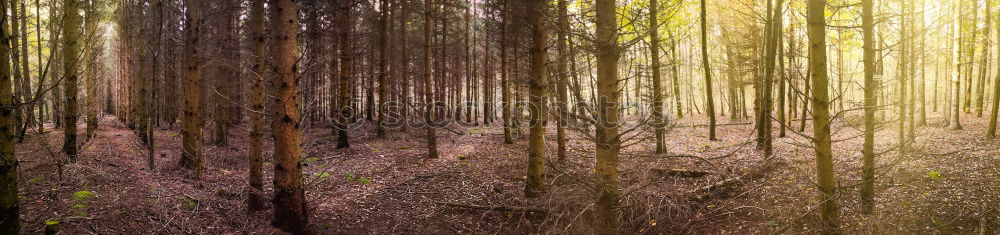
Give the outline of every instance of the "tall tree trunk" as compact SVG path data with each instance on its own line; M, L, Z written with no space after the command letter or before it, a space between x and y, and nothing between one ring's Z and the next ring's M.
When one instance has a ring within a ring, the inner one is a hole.
M15 104L13 89L13 83L11 75L11 60L10 51L12 47L9 40L0 40L0 234L20 234L18 187L18 161L15 154L15 137L13 133L15 122L14 112L13 108ZM0 38L10 38L7 25L8 17L0 17ZM6 4L0 4L0 13L8 10Z
M567 37L569 29L568 5L567 0L558 0L558 23L557 48L558 56L556 89L557 93L558 116L557 131L557 156L559 160L565 159L567 154L567 139L566 126L569 124L570 114L568 107L568 82L569 78L567 70L567 62L571 55L567 54L568 50Z
M63 42L64 78L63 85L66 104L63 118L65 126L63 152L69 156L71 161L75 161L78 149L77 142L77 110L78 78L79 64L78 60L80 36L80 28L82 27L81 16L78 12L79 6L79 0L63 0L63 7Z
M706 0L701 0L701 12L700 16L701 20L700 22L701 26L701 50L705 80L706 108L706 112L709 117L709 140L717 140L716 135L716 125L715 108L713 94L710 61L709 63L707 44L707 27Z
M274 193L273 204L275 209L272 224L283 231L297 234L306 232L308 224L308 214L304 192L304 184L302 174L301 153L302 133L300 125L300 120L298 91L299 79L297 75L298 19L298 8L294 0L271 0L270 7L273 42L274 70L276 75L271 82L274 93L274 105L275 115L272 119L272 129L274 141Z
M598 194L596 208L598 221L595 223L600 234L618 234L622 212L619 206L621 195L618 170L620 145L619 124L619 95L618 63L620 54L617 43L618 39L618 27L615 0L596 0L595 10L596 16L596 32L595 36L597 64L597 117L595 146L596 144L596 189Z
M651 65L652 73L652 119L652 123L655 130L655 135L656 153L662 153L666 151L664 144L665 132L665 124L663 106L662 84L661 77L660 49L658 33L659 29L659 21L657 20L658 8L658 0L649 0L649 28Z
M528 142L528 164L525 196L531 198L540 196L545 190L545 168L546 146L545 135L548 112L548 72L546 66L547 59L548 35L546 9L546 0L533 0L528 3L528 22L532 28L531 36L532 40L530 55L531 63L531 79L529 83L529 90L530 94L529 101L531 105L530 111L530 132Z
M512 125L512 110L510 82L507 61L507 54L508 50L507 45L507 27L510 16L509 10L510 6L509 4L503 7L503 13L501 24L501 35L499 38L500 42L501 78L502 113L504 136L504 144L513 144L512 133L512 129L515 125Z
M863 56L864 68L864 125L863 162L862 171L863 169L863 182L861 192L860 192L863 205L863 212L870 214L874 212L875 197L874 186L875 155L874 148L875 120L876 103L876 91L877 87L874 79L875 75L874 23L873 10L873 0L862 0L862 7Z
M183 54L184 61L183 65L184 75L183 85L184 95L184 107L182 118L182 137L183 145L181 165L186 168L194 171L193 178L200 178L203 170L202 159L202 136L203 128L201 124L202 102L201 88L202 84L202 66L199 58L200 48L199 44L202 36L203 6L196 0L184 0L187 8L185 19L185 44Z
M250 188L248 196L248 212L255 212L263 209L263 176L262 172L263 162L264 104L264 88L265 78L268 77L267 72L264 68L266 61L265 53L264 0L253 0L250 11L251 49L252 47L252 83L250 93L250 100L252 111L249 112L251 128L250 134L248 158L249 165L248 170L248 184Z
M424 122L426 134L428 150L428 158L438 158L435 124L435 106L436 108L433 85L434 83L431 65L432 61L431 50L431 44L432 40L431 35L433 24L432 18L433 11L432 0L425 0L424 9L424 67L424 93L425 99Z
M830 118L829 110L830 102L828 95L828 85L826 44L826 24L824 16L826 0L807 0L807 12L810 58L813 95L812 99L813 113L813 129L817 166L818 187L821 194L820 200L821 202L819 211L821 223L825 233L832 234L839 233L839 208L837 202L837 187L833 169Z
M783 4L783 0L778 0L772 15L771 24L771 32L768 33L769 36L766 48L765 65L765 74L763 87L761 103L760 114L758 114L758 121L762 123L763 135L759 140L763 140L763 148L765 158L769 158L773 153L772 134L772 123L771 119L773 103L772 94L776 63L777 51L779 50L778 39L781 35L782 8Z
M100 53L98 45L100 43L96 39L98 35L97 27L99 22L99 16L97 16L98 7L96 3L90 2L87 6L87 16L85 24L86 35L88 35L88 43L85 55L87 65L85 85L87 95L86 100L86 130L85 135L87 139L92 138L96 131L98 123L97 120L96 90L97 76L97 70L96 66L98 65L97 56Z
M350 0L339 0L341 15L340 21L341 25L339 42L340 50L340 76L338 100L337 116L334 128L338 136L337 149L350 147L350 140L348 132L348 126L355 114L352 104L351 94L353 73L352 62L355 55L352 49L352 42L350 36L353 23L351 17L352 6Z
M952 61L954 68L952 72L952 79L954 84L953 97L952 101L954 106L951 115L949 128L953 130L961 130L962 128L960 120L961 104L960 94L961 92L961 78L960 74L963 68L963 66L960 59L962 46L961 27L961 5L962 7L961 1L955 1L953 16L953 40L952 44L953 46Z
M386 106L388 98L387 82L388 70L388 47L389 9L389 0L381 0L381 5L380 9L381 13L379 32L379 51L380 59L378 81L378 104L377 108L378 114L376 126L376 136L380 138L385 137L385 131L387 110Z
M900 150L905 151L907 150L906 136L907 110L907 81L912 73L912 68L908 68L909 64L908 61L910 45L909 34L909 21L910 17L908 14L906 0L901 1L900 40L900 48L898 56L899 68L899 82L897 102L898 110L898 142Z
M990 59L991 45L990 33L993 15L992 8L992 1L986 1L985 14L984 13L985 25L983 29L982 48L980 65L977 84L975 94L975 104L974 108L977 117L983 117L983 111L985 91Z

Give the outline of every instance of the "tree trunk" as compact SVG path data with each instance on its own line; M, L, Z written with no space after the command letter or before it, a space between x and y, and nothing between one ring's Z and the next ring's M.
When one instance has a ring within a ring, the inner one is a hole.
M13 108L15 104L11 71L10 40L0 40L0 234L20 234L18 186L18 161L15 154L15 139L13 133L15 122ZM9 38L7 23L8 17L0 17L0 38ZM7 4L0 4L0 12L7 12Z
M202 4L195 0L184 0L187 8L185 22L185 44L183 53L184 61L183 65L184 75L183 85L184 95L184 107L182 118L182 133L183 145L181 165L186 168L194 171L193 178L200 178L203 170L202 161L202 127L201 123L202 103L202 96L201 92L202 80L201 74L202 70L199 56L200 50L199 45L202 34L201 30L203 18Z
M298 90L299 78L296 73L298 69L296 63L297 59L298 35L297 5L294 0L271 0L270 4L273 41L274 70L277 76L271 81L274 94L274 116L272 120L272 129L274 141L274 193L273 204L275 209L272 224L283 231L297 234L307 232L308 220L308 214L304 192L304 184L302 174L301 153L302 133L300 125L300 120Z
M70 157L71 161L75 161L78 149L77 142L77 112L78 76L79 66L78 57L80 28L82 27L81 16L78 12L79 6L79 0L63 0L63 33L65 36L63 42L64 78L63 85L66 102L63 118L65 125L63 151Z
M545 190L545 168L546 146L545 135L548 112L548 74L546 66L547 59L548 35L546 11L546 0L533 0L528 3L528 22L532 28L531 36L532 40L530 55L531 63L531 79L529 83L529 90L530 94L529 101L531 105L530 111L530 132L528 142L528 164L525 196L529 198L539 197Z
M507 27L510 16L509 10L510 5L504 6L501 26L501 35L499 38L500 42L501 78L502 113L504 136L504 144L513 144L512 133L512 110L510 82L507 61Z
M707 27L706 0L701 0L701 15L700 13L701 21L701 49L704 72L705 80L706 108L706 112L709 117L709 140L717 140L716 135L716 122L711 73L711 69L708 56L707 41Z
M355 109L352 108L352 94L353 62L354 53L350 36L353 23L351 17L352 7L350 1L340 1L340 7L341 15L340 22L342 27L340 31L340 76L338 101L337 116L334 129L338 136L337 149L350 147L350 140L348 132L349 125L354 117Z
M818 187L821 194L820 200L819 217L825 233L830 234L839 233L839 208L837 202L837 187L833 169L830 120L829 108L830 102L828 95L828 85L826 44L826 25L824 15L826 0L807 0L807 12L810 58L813 95L812 99L813 113L813 130L817 164Z
M248 212L255 212L263 209L263 176L262 172L263 156L264 111L264 88L265 78L269 76L264 68L266 62L265 47L264 4L265 0L253 0L250 11L250 18L249 20L251 33L252 63L252 83L250 93L250 100L252 111L249 112L251 128L250 135L248 160L249 164L248 171L248 184L250 188L248 195Z
M986 84L989 67L989 62L991 42L990 38L992 18L993 18L992 5L992 1L986 1L985 14L984 16L985 20L985 25L983 29L983 45L981 55L982 53L980 64L978 79L975 94L975 102L974 107L977 117L983 117L983 111L985 91Z
M659 21L657 20L658 8L658 0L649 0L649 24L650 52L652 76L652 124L655 129L655 135L656 153L663 153L667 150L664 145L665 131L665 124L663 106L662 84L661 77L660 49L658 33L659 29Z
M875 130L876 92L877 87L874 79L875 73L874 25L873 8L873 0L862 0L862 7L863 54L864 70L864 125L863 162L862 171L863 169L863 182L861 192L860 192L863 205L863 212L867 214L873 213L875 203L874 198L875 194L874 190L875 164L874 139Z
M378 81L378 105L376 109L378 112L376 127L376 136L380 138L385 137L385 131L387 110L386 106L388 98L387 82L388 70L388 47L389 9L389 0L381 0L381 5L380 10L381 14L379 32L379 55L380 57Z
M952 72L952 79L954 84L953 97L952 101L954 106L951 115L949 128L953 130L961 130L962 128L960 121L961 103L960 95L961 91L961 78L960 74L963 68L960 60L962 47L961 26L961 1L955 1L953 23L952 29L954 38L952 43L953 47L952 61L954 68Z
M622 212L619 206L621 195L618 170L620 145L619 126L619 96L618 63L620 54L617 43L618 39L618 27L615 0L597 0L595 5L596 19L596 32L595 36L597 64L597 117L595 146L596 144L596 188L598 193L596 207L598 221L595 224L600 234L618 234Z
M556 87L557 95L558 114L557 133L557 157L560 161L566 158L567 152L567 138L566 127L569 123L570 115L568 108L568 82L569 78L567 70L567 62L570 56L568 53L567 37L569 29L568 5L567 0L558 0L558 21L557 50L558 54L557 75L557 83Z
M424 122L428 148L428 158L438 158L438 153L437 149L435 124L435 106L436 108L433 85L434 83L431 65L432 61L431 50L431 44L432 40L431 35L433 25L432 20L433 14L432 7L432 0L425 0L424 9L424 58L424 93L425 99Z

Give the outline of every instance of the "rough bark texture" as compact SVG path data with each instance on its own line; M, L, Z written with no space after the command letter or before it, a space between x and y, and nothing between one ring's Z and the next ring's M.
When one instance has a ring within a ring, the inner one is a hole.
M77 142L77 119L78 77L79 65L78 61L79 51L80 28L82 27L81 16L78 12L79 10L79 4L78 0L63 0L63 35L63 47L64 79L63 84L65 100L65 109L63 114L64 128L64 137L63 152L69 156L71 161L75 161L78 149Z
M248 112L251 126L249 145L248 160L249 164L248 171L248 185L251 187L248 195L248 212L254 212L263 209L263 183L262 166L263 162L264 102L264 79L268 76L264 68L266 63L265 52L264 0L253 0L250 11L250 26L251 34L252 62L250 100L252 111Z
M528 141L528 163L525 196L530 198L540 196L545 190L545 159L546 151L545 136L548 108L548 72L546 67L548 40L548 32L546 24L546 0L530 0L528 8L528 21L532 28L531 36L532 42L530 50L531 78L529 83L530 121L530 131Z
M378 104L377 109L378 113L376 127L376 133L377 137L385 137L386 118L387 112L386 104L388 99L387 80L389 64L388 55L388 47L389 9L388 0L381 0L381 5L380 10L381 12L379 32L379 53L380 58L378 80L378 86L377 90L378 94Z
M952 73L953 90L952 91L953 95L952 100L954 106L951 110L950 116L951 114L949 128L953 130L961 130L962 128L960 120L961 104L960 94L961 92L961 73L963 66L960 60L962 39L961 34L961 5L961 1L956 1L953 11L954 15L952 28L953 38L952 47L953 51L952 56L952 66L954 66Z
M11 46L9 40L0 40L0 234L20 234L19 220L18 177L18 161L15 154L15 140L14 131L15 127L14 106L14 98L10 59L10 51ZM8 17L0 17L0 38L6 38L10 36L7 26ZM7 4L0 4L0 12L7 12Z
M353 51L350 36L352 26L351 15L351 6L350 1L340 1L341 18L340 21L342 28L340 32L340 76L338 100L337 105L339 106L337 110L338 115L336 124L334 128L338 135L338 141L337 148L346 148L350 147L350 140L348 132L348 125L353 117L354 111L351 105L351 93L353 73L352 66Z
M819 217L825 233L834 234L839 232L839 208L837 202L837 187L833 169L831 135L828 89L826 34L824 12L826 4L826 0L807 0L807 15L810 57L810 70L812 79L813 133L817 165L817 183L820 193L820 199Z
M568 82L569 78L567 70L568 63L567 62L570 57L567 47L567 37L569 29L568 4L566 0L558 0L558 20L557 51L559 55L557 69L557 83L556 87L558 104L557 149L557 155L560 160L565 159L567 153L566 138L567 140L566 126L570 117L570 113L568 109Z
M193 171L192 176L199 179L203 170L202 161L202 134L203 128L201 124L202 104L201 85L202 87L201 66L199 44L202 35L201 28L203 19L202 4L195 0L184 0L187 8L185 19L185 45L183 51L183 72L184 79L182 83L184 94L184 103L182 119L182 151L181 166Z
M299 81L297 64L298 38L297 16L298 12L295 0L271 0L270 7L273 42L274 70L276 74L271 83L274 94L274 112L272 120L272 129L274 141L274 196L273 200L274 210L274 216L272 224L283 231L297 234L306 232L308 222L308 218L302 173L301 156L302 131L300 125L299 101L298 92Z
M651 69L652 73L652 119L652 123L655 129L655 135L656 153L662 153L666 151L664 144L665 132L665 121L664 117L661 74L660 51L660 40L658 36L659 27L658 14L658 0L649 0L649 26L650 48L650 57L652 61Z
M874 144L875 123L876 99L875 67L874 32L873 0L862 0L862 7L863 54L864 70L864 140L862 154L863 152L863 182L860 194L863 205L863 211L866 213L872 213L874 209L874 171L875 167Z
M706 112L709 117L709 140L716 140L716 125L715 108L712 85L711 70L707 46L707 25L706 0L701 0L700 16L701 44L701 50L705 81L706 107Z
M433 25L432 22L432 4L431 0L425 0L424 8L425 12L424 17L424 89L425 102L424 119L428 150L428 158L438 158L435 124L435 101L434 90L432 86L434 84L431 66L432 61L431 50L431 45L432 41L431 34Z
M619 126L619 100L618 61L620 56L617 41L619 35L616 17L616 0L597 0L595 5L596 21L597 78L597 118L595 127L596 135L595 143L596 147L596 188L598 193L596 207L598 221L595 224L600 234L618 234L622 212L620 207L621 193L618 170L620 145Z

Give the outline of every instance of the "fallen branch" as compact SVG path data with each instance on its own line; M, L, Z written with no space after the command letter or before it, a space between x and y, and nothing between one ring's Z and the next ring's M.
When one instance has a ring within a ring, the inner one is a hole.
M450 202L438 202L436 203L449 206L462 208L483 210L494 211L502 211L525 212L541 213L543 214L547 213L547 210L536 208L511 207L505 206L490 206L474 205L462 204Z
M675 176L689 178L693 178L700 177L714 173L707 171L692 170L684 169L655 169L654 167L653 171L661 175Z
M763 176L766 173L775 165L779 162L776 158L771 160L766 160L762 163L751 167L741 175L737 177L730 178L705 186L687 192L692 195L689 200L696 201L704 201L711 198L719 193L721 189L738 184L741 184L746 181Z

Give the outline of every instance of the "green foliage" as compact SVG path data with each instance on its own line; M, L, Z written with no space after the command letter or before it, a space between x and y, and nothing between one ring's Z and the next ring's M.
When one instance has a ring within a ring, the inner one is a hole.
M96 193L90 191L82 190L75 193L71 196L72 200L76 202L85 202L90 200L96 197Z
M188 196L182 196L178 198L178 201L185 209L190 210L195 210L198 208L199 204L198 200L195 199Z
M936 171L931 171L927 173L931 180L937 180L941 178L942 176L940 172Z
M361 184L366 185L373 183L372 179L364 177L357 177L354 173L350 173L344 176L344 178L346 182L351 183L357 183Z
M41 176L33 178L28 181L29 184L37 184L42 182L43 180L44 182L44 176Z
M304 163L312 163L317 161L319 159L315 157L308 157L303 160Z
M325 179L331 177L332 175L327 172L317 172L313 174L314 176L319 178L321 179Z

